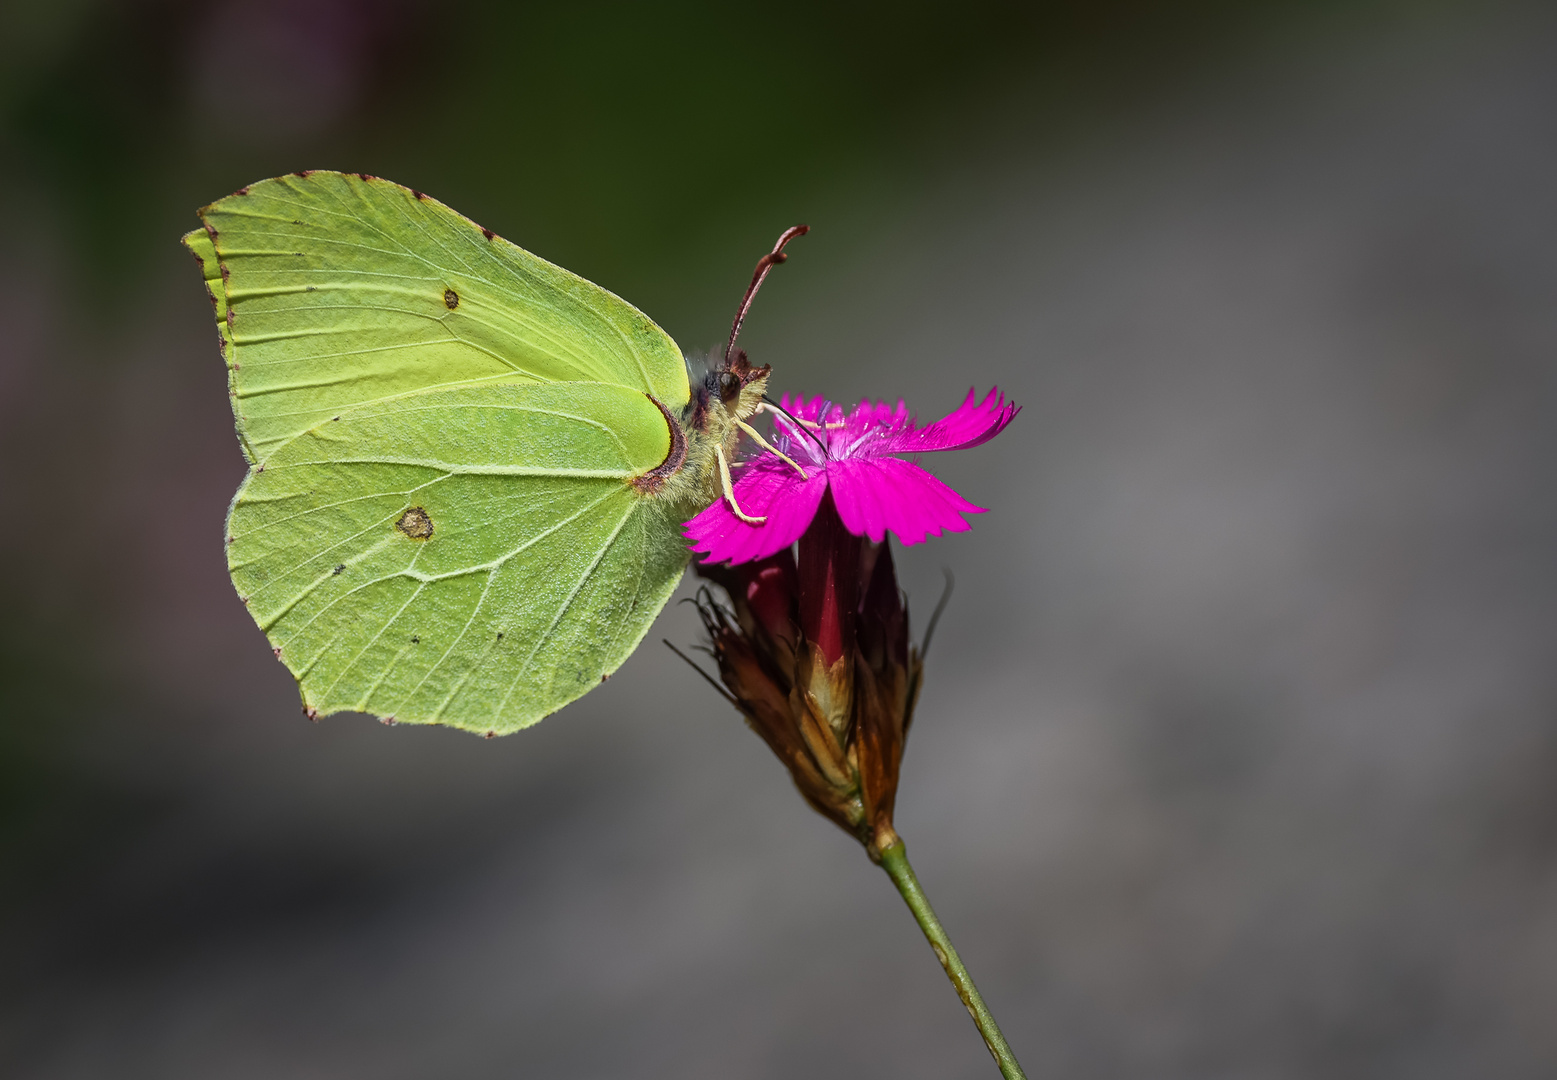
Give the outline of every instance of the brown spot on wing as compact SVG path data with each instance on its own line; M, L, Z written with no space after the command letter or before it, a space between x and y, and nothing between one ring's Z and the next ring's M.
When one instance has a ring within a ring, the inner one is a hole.
M412 539L423 540L430 538L434 530L434 523L423 507L418 506L407 509L396 522L394 527Z
M485 227L481 227L481 232L488 241L494 240L495 234L491 229Z
M456 291L451 288L446 288L443 295L443 300L446 306L449 310L453 310L458 307L460 300L459 296Z

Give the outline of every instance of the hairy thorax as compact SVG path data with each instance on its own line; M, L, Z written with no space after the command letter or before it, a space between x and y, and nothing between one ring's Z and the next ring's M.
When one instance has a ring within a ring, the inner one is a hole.
M718 459L721 448L727 461L734 462L741 431L740 423L760 410L770 370L766 364L757 369L746 362L745 354L737 350L736 357L694 384L691 400L677 423L671 425L672 447L664 464L635 481L635 485L671 513L684 514L688 519L721 496L721 482Z

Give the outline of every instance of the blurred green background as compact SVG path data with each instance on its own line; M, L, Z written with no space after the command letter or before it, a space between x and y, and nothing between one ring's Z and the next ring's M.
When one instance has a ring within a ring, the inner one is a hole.
M371 172L426 191L504 236L629 298L692 352L720 343L753 262L788 224L814 226L764 292L742 340L780 390L897 397L931 416L994 380L1028 408L1009 434L936 470L992 514L902 560L921 618L947 564L963 582L940 639L904 780L902 824L929 888L1031 1076L1547 1076L1557 1065L1557 839L1552 486L1557 27L1542 5L1373 2L711 5L63 0L0 7L0 1039L0 1072L19 1077L987 1075L991 1066L897 899L858 853L800 806L776 765L702 684L648 644L617 680L533 731L494 743L340 716L313 727L227 584L218 530L241 469L206 299L178 239L199 206L259 178L307 167ZM694 623L672 610L650 636L691 640Z

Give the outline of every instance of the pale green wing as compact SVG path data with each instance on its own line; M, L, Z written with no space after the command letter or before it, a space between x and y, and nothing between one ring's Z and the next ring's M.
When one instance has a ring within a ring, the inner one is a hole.
M677 414L691 397L683 359L672 340L641 312L606 290L522 250L423 194L379 178L314 170L257 183L200 211L205 230L184 239L201 260L215 297L224 356L231 370L238 431L251 461L263 460L281 443L344 411L378 399L440 386L510 382L599 381L648 392Z
M688 559L677 518L631 482L664 461L673 444L666 416L640 391L599 383L533 383L438 389L368 405L326 422L280 447L251 472L235 500L229 522L229 564L238 592L299 684L310 714L358 710L405 722L447 724L479 732L505 732L529 725L595 687L630 655L673 590Z
M194 255L199 264L216 317L219 326L224 326L227 310L225 290L222 283L220 266L215 247L209 236L202 228L191 232L183 237L182 241ZM225 356L227 342L224 336L222 342Z
M194 255L202 273L218 326L224 329L226 324L227 304L216 250L205 230L195 230L183 237L183 242ZM222 355L228 366L229 394L233 401L235 414L239 421L240 444L247 459L252 463L254 458L247 439L243 434L243 427L237 404L237 371L232 364L230 344L225 334L219 329L219 339Z

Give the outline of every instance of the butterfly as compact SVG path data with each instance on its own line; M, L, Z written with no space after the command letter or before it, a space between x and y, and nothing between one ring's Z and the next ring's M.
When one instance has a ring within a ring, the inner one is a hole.
M228 513L226 543L231 581L276 654L296 678L308 717L357 710L394 722L438 723L491 735L524 728L596 687L632 653L675 588L689 559L682 524L721 496L733 500L729 467L743 433L762 441L746 421L761 407L770 368L753 366L735 342L756 290L804 225L787 230L758 264L721 357L700 373L662 329L617 295L519 248L422 193L367 174L307 171L255 183L198 211L203 226L182 238L199 263L215 313L237 432L249 469Z

